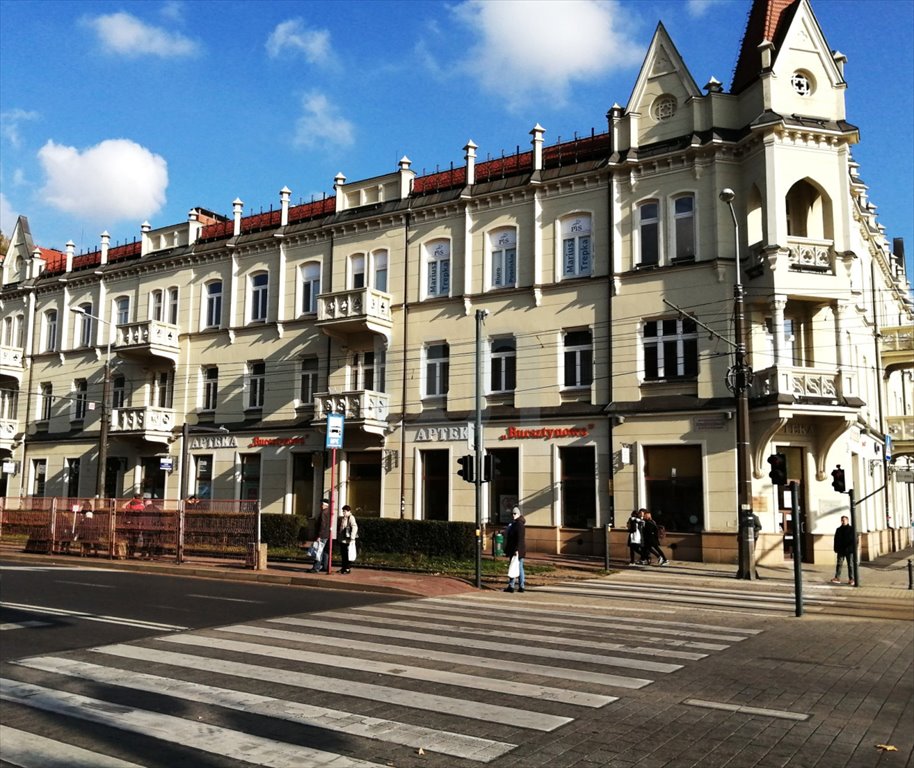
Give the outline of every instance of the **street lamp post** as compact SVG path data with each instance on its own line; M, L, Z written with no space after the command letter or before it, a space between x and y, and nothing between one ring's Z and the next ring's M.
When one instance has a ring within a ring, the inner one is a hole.
M753 372L746 362L747 347L745 334L744 293L741 276L739 225L733 205L735 194L731 188L724 188L719 195L720 200L728 206L733 221L736 269L734 289L734 308L735 360L727 375L727 386L736 398L736 426L738 526L738 567L737 578L751 580L755 579L754 548L754 533L752 505L750 467L748 392Z
M89 313L79 307L70 307L70 310L86 319L90 319L109 326L106 348L106 354L103 372L103 384L101 408L102 413L99 431L99 452L97 472L96 497L100 499L105 497L106 478L110 416L109 401L110 389L111 355L111 339L110 322Z

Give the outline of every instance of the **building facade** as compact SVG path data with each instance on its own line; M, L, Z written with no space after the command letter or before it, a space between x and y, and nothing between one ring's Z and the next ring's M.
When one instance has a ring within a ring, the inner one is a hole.
M517 502L524 508L533 549L568 552L602 551L602 526L624 521L632 507L650 508L666 527L677 558L735 561L737 454L734 397L727 385L734 343L734 284L745 287L746 352L751 368L749 443L752 506L763 522L760 556L776 561L791 556L791 498L768 478L767 456L783 452L805 524L807 559L831 558L830 537L849 501L830 486L833 468L841 464L858 499L864 558L905 545L911 538L914 437L914 313L901 242L889 244L850 152L859 131L844 119L844 57L831 52L807 0L754 2L730 92L713 78L699 89L662 25L657 28L629 102L609 109L605 131L550 147L544 127L533 126L529 151L480 163L469 140L460 167L418 177L405 157L391 174L352 182L339 173L331 196L296 206L284 186L276 210L250 217L236 199L231 217L194 207L184 222L155 229L143 223L138 241L112 246L108 235L89 253L38 248L22 216L3 260L0 296L0 491L5 495L202 497L256 499L266 513L309 513L330 487L360 515L445 520L475 520L476 488L458 476L458 459L471 451L479 385L483 447L495 459L491 481L483 485L482 518L497 527ZM345 416L343 449L324 450L329 413ZM733 210L719 199L724 187L733 190Z

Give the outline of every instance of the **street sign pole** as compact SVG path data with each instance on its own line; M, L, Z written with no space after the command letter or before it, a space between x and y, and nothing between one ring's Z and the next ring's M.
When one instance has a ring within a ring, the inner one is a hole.
M332 554L333 534L334 512L336 508L335 472L336 464L336 450L343 447L344 421L344 414L327 413L326 442L325 447L331 450L330 507L329 532L327 546L328 557L327 562L327 574L332 573Z

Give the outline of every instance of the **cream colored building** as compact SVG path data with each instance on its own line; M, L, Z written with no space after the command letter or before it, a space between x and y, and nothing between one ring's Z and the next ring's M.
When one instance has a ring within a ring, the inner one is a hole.
M482 388L482 445L497 461L494 479L483 486L482 517L497 526L515 502L522 506L529 524L528 544L546 551L601 552L603 526L642 506L657 512L679 559L735 560L736 457L733 395L727 390L737 246L746 298L749 360L756 373L750 394L752 503L763 522L762 556L783 559L786 493L768 480L767 455L783 451L799 493L813 559L829 558L831 535L849 498L831 490L830 470L840 463L859 498L888 485L859 506L865 557L909 542L913 487L902 480L914 449L912 303L902 259L892 254L850 154L858 131L844 120L844 57L831 53L806 0L770 14L776 4L756 1L731 93L713 79L699 90L663 27L658 27L628 105L610 108L605 132L549 147L543 127L532 127L530 151L479 164L471 140L457 169L419 177L405 157L389 175L350 182L340 173L328 198L295 207L285 187L271 213L245 217L238 199L229 218L194 208L183 223L154 229L144 223L137 243L112 246L106 233L91 253L39 249L21 217L3 261L0 297L0 451L5 495L122 496L139 491L170 500L186 494L258 500L266 513L309 513L330 488L359 515L473 521L476 489L457 475L458 459L471 450L478 370ZM328 413L345 415L342 449L325 450ZM97 488L102 421L109 421L104 488ZM732 187L740 239L719 192ZM108 408L104 404L105 362L110 360ZM885 435L895 437L891 461L885 451Z

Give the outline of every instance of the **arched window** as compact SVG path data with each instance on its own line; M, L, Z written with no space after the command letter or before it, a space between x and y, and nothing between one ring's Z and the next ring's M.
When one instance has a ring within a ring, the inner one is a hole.
M57 310L48 310L44 316L44 341L43 352L56 351L58 343L58 314Z
M267 272L259 272L251 275L249 283L249 322L266 322L267 318L269 281L269 276Z
M496 230L489 234L490 276L490 286L493 288L512 287L516 285L517 275L517 233L516 228L510 227Z
M579 214L563 219L561 223L562 278L569 278L587 276L592 273L592 226L590 214Z
M425 247L425 257L424 264L426 292L426 297L448 296L450 288L450 244L448 240L441 239L427 243Z
M115 309L115 325L124 325L130 323L130 298L126 296L116 298L114 303Z
M679 261L693 261L696 255L695 234L695 197L691 194L684 194L674 198L672 202L673 222L673 259Z
M317 262L308 262L300 267L301 283L301 303L300 305L302 314L316 314L318 307L318 298L321 283L320 276L320 264Z
M373 286L377 291L388 292L388 254L387 250L373 251L372 256L374 281Z
M222 280L213 280L205 284L205 293L204 328L220 328L222 321L223 285Z
M365 256L363 253L355 254L350 257L350 289L357 289L365 287L365 275L366 271Z
M78 346L83 348L92 346L94 333L93 306L91 302L87 302L79 305L80 313L78 316L78 325L77 330Z

